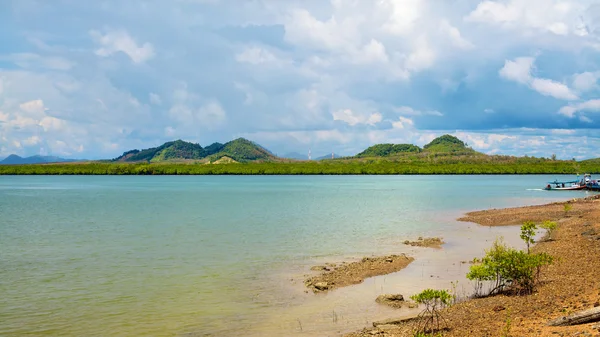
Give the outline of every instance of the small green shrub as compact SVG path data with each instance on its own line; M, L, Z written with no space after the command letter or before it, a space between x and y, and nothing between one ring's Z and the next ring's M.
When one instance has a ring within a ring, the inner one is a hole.
M517 294L531 293L534 289L540 275L542 267L551 264L553 260L551 256L545 253L535 254L531 254L509 247L500 239L495 241L490 250L486 251L486 255L478 263L471 266L466 278L476 282L475 296L482 296L484 282L491 282L491 289L487 295L491 295L495 293L510 292Z
M527 248L527 252L529 255L530 251L530 245L534 243L535 243L534 237L535 235L535 231L537 228L534 222L532 221L526 221L521 227L521 232L520 236L522 240L523 239L526 244Z
M425 306L424 310L419 314L417 322L416 333L420 333L423 334L429 332L439 331L442 324L442 328L446 328L445 320L439 311L452 303L453 297L447 290L441 290L427 289L410 297L414 301Z
M573 210L572 209L572 205L569 203L565 203L563 208L565 213L565 215L567 215L569 211Z
M539 226L547 231L547 238L549 238L553 235L552 234L557 227L557 223L553 221L547 220L546 220Z

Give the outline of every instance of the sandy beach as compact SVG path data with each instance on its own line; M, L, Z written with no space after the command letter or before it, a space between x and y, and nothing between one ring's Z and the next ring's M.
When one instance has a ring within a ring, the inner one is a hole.
M547 321L583 310L600 306L600 220L600 196L596 196L544 205L502 209L494 209L467 213L460 221L474 222L483 226L497 226L518 225L527 220L538 221L549 220L556 221L559 225L550 238L541 239L533 248L533 252L546 252L555 258L554 263L545 269L542 275L540 284L533 294L524 296L512 296L500 295L483 298L465 300L444 310L444 316L448 321L448 331L443 332L443 336L594 336L600 336L600 328L597 322L572 326L552 327L547 325ZM396 322L392 324L380 325L345 335L349 337L378 336L413 336L412 325L408 322Z

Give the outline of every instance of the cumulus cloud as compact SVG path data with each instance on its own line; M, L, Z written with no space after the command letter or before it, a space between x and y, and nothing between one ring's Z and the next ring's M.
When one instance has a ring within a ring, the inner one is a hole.
M487 0L479 3L476 8L465 17L466 21L479 22L487 24L500 25L507 28L518 29L531 29L562 36L571 34L578 35L587 35L587 31L583 30L580 26L580 17L587 8L586 1L576 2L571 2L551 0L505 0L491 1Z
M464 49L470 49L474 48L474 45L463 37L458 29L450 24L446 19L442 20L440 25L440 29L444 34L448 36L453 45L459 48Z
M533 57L520 57L513 60L506 60L504 66L499 70L499 75L505 79L515 81L519 83L528 85L532 89L543 95L565 100L577 100L578 96L565 84L548 79L534 77L531 73L535 60Z
M414 126L414 124L413 120L405 117L399 117L397 121L392 122L393 129L405 129L410 128Z
M374 125L382 121L382 116L380 112L367 113L367 114L355 112L349 109L345 109L332 112L333 119L336 120L342 121L352 126L360 124Z
M137 42L131 37L127 31L123 30L107 30L103 33L97 30L93 30L89 32L93 39L100 47L95 52L98 56L107 57L119 52L125 53L135 63L142 63L150 59L155 56L153 45L145 41L140 47Z
M524 145L536 145L541 153L561 145L547 140L580 136L579 130L598 130L594 117L598 69L581 57L592 57L600 48L600 39L595 18L600 11L591 7L592 0L569 2L558 0L513 0L450 2L429 0L327 1L252 1L241 4L210 0L144 3L107 0L99 4L43 6L31 13L24 1L12 1L14 19L6 37L23 43L8 45L0 54L0 156L18 150L20 154L64 151L90 158L110 158L128 149L152 146L177 138L206 143L222 141L245 135L276 151L306 145L340 153L358 152L374 142L413 142L421 145L441 134L462 130L486 151L511 151L511 143L521 153L531 150ZM517 134L541 127L549 130L567 126L578 132L574 134L550 134L521 137ZM514 128L517 139L503 138L505 128ZM548 118L548 112L559 111L570 118ZM66 10L81 20L61 20ZM519 57L525 50L535 53L536 57ZM42 34L36 25L41 23L46 27ZM118 7L118 17L110 11Z
M581 92L585 92L593 90L598 88L597 83L600 78L600 72L584 72L573 75L573 82L572 84L575 89Z
M577 112L585 111L594 112L600 112L600 99L592 99L590 100L562 107L559 111L559 113L570 118L573 118Z

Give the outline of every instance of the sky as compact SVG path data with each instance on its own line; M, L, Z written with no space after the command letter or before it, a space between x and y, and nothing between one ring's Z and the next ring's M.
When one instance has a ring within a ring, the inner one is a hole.
M441 134L453 134L483 153L585 159L600 155L600 2L587 0L237 0L97 0L6 0L0 1L0 156L37 154L90 159L113 158L128 150L154 147L170 140L181 139L205 145L245 137L280 155L290 152L353 155L376 143L410 143L422 146Z

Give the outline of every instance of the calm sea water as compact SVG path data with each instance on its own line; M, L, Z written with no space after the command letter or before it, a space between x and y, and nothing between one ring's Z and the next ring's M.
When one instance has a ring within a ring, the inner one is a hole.
M477 255L498 235L515 236L515 227L492 229L454 221L460 214L471 210L543 203L553 200L584 196L586 192L549 192L536 189L560 176L161 176L154 177L77 176L0 176L0 335L105 336L193 336L216 335L335 335L341 332L361 328L375 318L398 314L371 301L379 293L392 291L415 292L427 285L443 285L467 272L459 260ZM305 293L301 280L313 264L354 259L369 255L404 252L418 259L408 268L398 273L369 279L360 285L318 295ZM443 236L447 244L439 251L403 246L402 240L431 235Z

